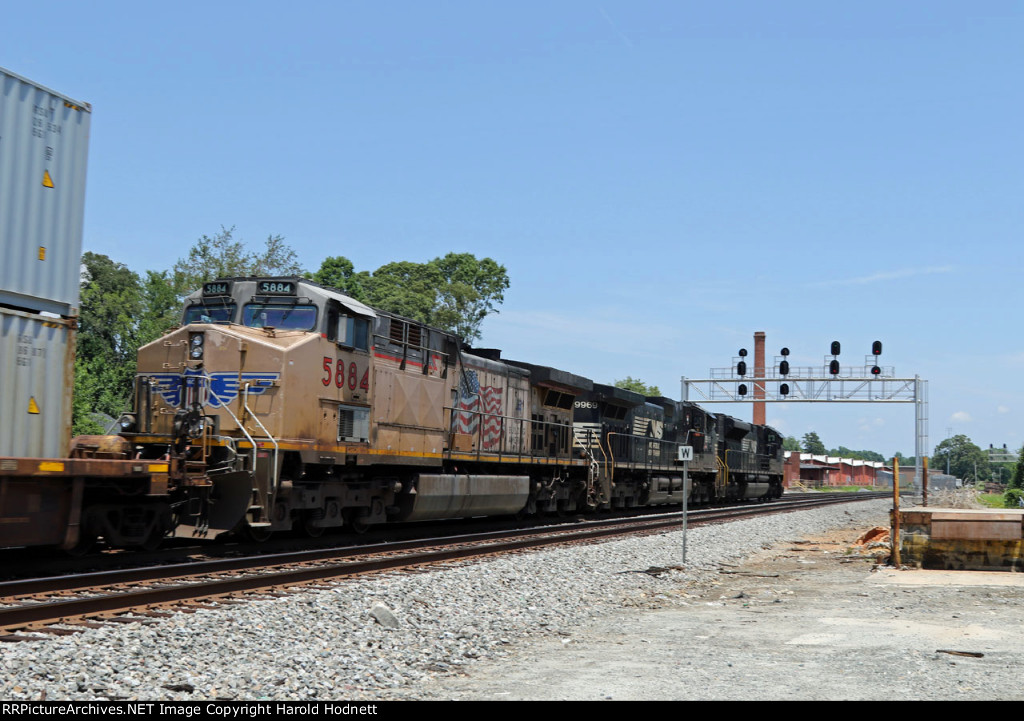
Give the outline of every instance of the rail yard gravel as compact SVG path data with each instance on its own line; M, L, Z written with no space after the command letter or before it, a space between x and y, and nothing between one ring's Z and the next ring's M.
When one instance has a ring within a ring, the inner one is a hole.
M122 623L0 647L0 697L9 700L119 700L668 699L1024 699L1019 683L1024 667L1024 639L1020 621L1024 607L1019 585L949 584L917 586L881 581L869 554L843 557L781 552L804 538L888 526L888 501L865 502L689 529L686 567L682 570L679 532L509 555L418 572L391 572L292 593L136 623ZM772 555L825 575L770 571Z

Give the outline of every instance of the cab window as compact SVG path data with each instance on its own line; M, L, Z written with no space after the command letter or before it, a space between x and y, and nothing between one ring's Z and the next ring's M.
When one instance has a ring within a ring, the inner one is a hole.
M310 331L316 327L317 311L314 305L305 305L269 303L251 303L243 306L243 324L250 327L262 328L271 327L276 329Z
M208 306L202 305L193 305L186 308L184 318L183 324L200 323L230 323L234 315L236 307L234 303L227 305Z
M338 323L337 342L360 350L369 350L369 320L365 318L348 316L341 316Z

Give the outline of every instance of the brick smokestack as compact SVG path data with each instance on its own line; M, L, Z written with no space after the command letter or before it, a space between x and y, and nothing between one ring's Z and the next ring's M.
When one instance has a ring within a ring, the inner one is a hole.
M755 379L762 379L766 377L765 356L765 332L754 332L754 373ZM764 381L755 380L753 394L754 399L753 408L753 423L762 425L766 424L766 405L764 401L765 393Z

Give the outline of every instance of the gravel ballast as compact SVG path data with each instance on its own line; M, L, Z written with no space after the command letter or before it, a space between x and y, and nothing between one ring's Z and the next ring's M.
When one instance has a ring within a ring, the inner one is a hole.
M877 687L884 675L871 675L869 688L843 697L794 686L795 696L776 684L745 681L733 661L715 674L714 638L727 628L744 625L754 634L759 623L732 623L729 601L696 601L697 595L718 584L722 572L770 546L844 527L864 530L887 523L888 501L867 502L689 529L686 568L681 570L681 533L675 533L523 553L416 573L390 573L341 582L327 589L299 590L284 597L233 604L144 623L117 624L28 643L3 644L0 665L0 696L9 700L242 700L520 698L893 698ZM667 639L672 635L643 627L644 619L697 608L722 612L686 637L705 635L701 658L679 656L670 669L700 683L645 686L640 666L616 675L615 670L653 659L649 636ZM1012 658L996 650L980 661L986 672L971 692L923 685L921 698L1021 698L1002 676L1010 671L1021 677L1021 652ZM593 689L582 674L569 671L609 657L608 642L623 662L611 670L596 667ZM960 664L962 672L973 661L945 657L914 669L924 684L940 664ZM1020 588L1016 598L990 599L1020 620ZM761 641L789 645L795 654L814 644L793 645L766 632ZM788 595L781 591L763 607L787 609ZM853 563L861 575L872 573L870 562ZM818 652L829 644L817 644L810 662L827 661ZM952 595L968 605L981 602L952 590ZM757 637L745 652L758 659ZM752 697L735 692L737 688L754 689Z

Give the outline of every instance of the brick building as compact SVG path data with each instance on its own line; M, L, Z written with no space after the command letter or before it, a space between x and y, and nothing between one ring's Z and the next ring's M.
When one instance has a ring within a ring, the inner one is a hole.
M785 455L784 474L784 486L789 487L799 485L812 487L833 486L875 486L878 473L886 468L885 463L787 451Z

